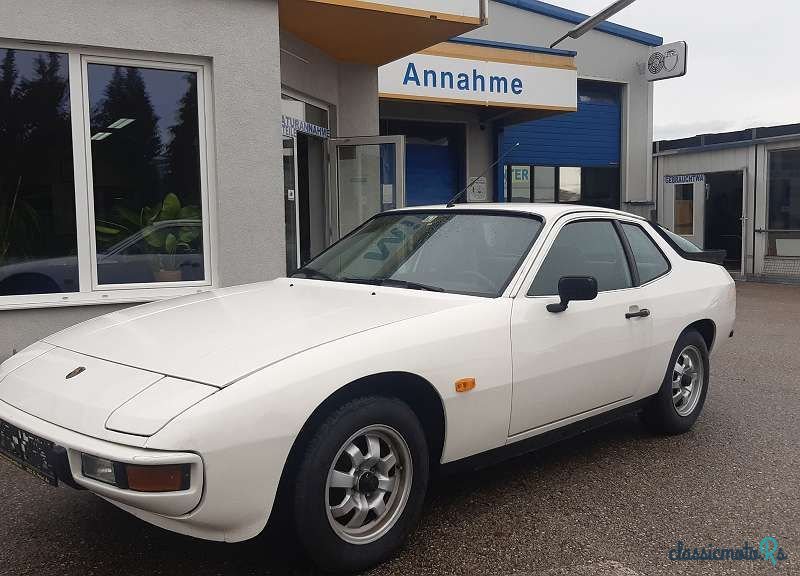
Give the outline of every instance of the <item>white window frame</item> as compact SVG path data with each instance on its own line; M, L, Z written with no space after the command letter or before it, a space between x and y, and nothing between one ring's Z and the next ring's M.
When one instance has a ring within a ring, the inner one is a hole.
M141 54L124 51L0 40L0 48L62 53L68 56L69 87L75 200L79 292L0 296L0 310L105 304L146 302L206 291L218 287L217 250L216 243L217 225L215 180L211 67L207 59L156 54ZM160 69L190 71L198 74L198 106L202 224L203 235L204 281L98 285L91 164L90 117L89 109L87 67L89 63L99 63Z

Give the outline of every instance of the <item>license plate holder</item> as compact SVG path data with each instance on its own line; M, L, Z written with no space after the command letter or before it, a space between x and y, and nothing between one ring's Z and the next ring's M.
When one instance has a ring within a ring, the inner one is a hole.
M54 443L19 428L5 421L0 418L0 457L52 486L58 486L58 480L53 460L52 452L54 447Z

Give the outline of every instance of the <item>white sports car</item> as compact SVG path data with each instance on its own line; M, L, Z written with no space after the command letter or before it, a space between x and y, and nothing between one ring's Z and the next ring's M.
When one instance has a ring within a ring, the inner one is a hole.
M735 286L728 273L683 239L628 213L573 205L468 205L394 210L376 216L301 268L294 276L130 308L88 321L46 338L15 355L0 366L0 453L43 480L89 490L154 525L201 538L234 542L257 536L270 519L294 531L310 557L322 568L337 571L359 570L383 560L402 544L419 519L430 475L444 465L496 458L531 449L591 428L629 411L639 411L654 430L670 434L688 431L702 410L709 383L709 355L734 334Z

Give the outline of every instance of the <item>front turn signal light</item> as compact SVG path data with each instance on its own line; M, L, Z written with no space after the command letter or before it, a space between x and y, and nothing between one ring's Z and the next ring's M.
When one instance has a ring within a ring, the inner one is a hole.
M189 466L180 464L172 465L141 466L135 465L126 465L128 489L141 492L168 492L186 490L189 486Z
M475 378L463 378L455 381L455 391L458 393L467 392L472 390L476 387L476 382Z

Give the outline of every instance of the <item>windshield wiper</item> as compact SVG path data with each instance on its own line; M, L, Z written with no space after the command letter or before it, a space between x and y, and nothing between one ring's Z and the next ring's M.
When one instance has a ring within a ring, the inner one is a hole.
M300 268L296 273L318 274L320 278L337 282L352 283L370 285L398 287L403 288L436 292L445 292L445 289L437 286L433 286L411 281L389 278L366 278L346 277L332 278L324 274L313 269Z
M444 288L428 285L421 283L390 278L381 278L376 281L379 285L393 286L411 289L428 291L439 292L445 292Z
M330 281L335 281L335 279L329 275L316 269L309 267L304 266L300 268L291 275L291 277L295 277L299 274L303 274L308 278L315 278Z

